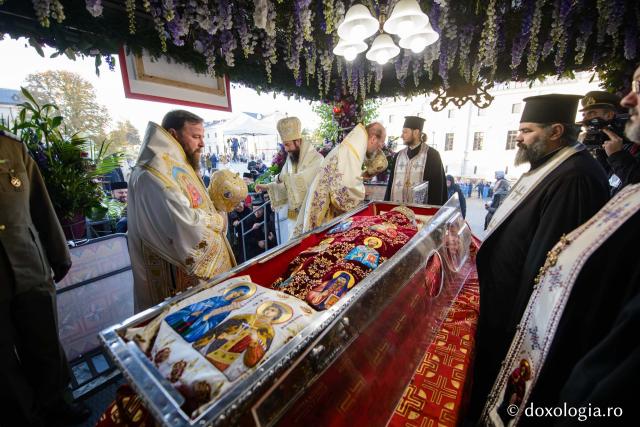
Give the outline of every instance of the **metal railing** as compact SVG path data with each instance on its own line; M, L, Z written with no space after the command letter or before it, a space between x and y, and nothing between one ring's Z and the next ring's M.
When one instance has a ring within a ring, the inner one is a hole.
M235 233L237 228L239 228L239 236L240 240L239 244L241 247L243 259L242 262L248 261L247 254L247 236L255 230L256 225L262 227L263 233L264 248L259 253L270 249L283 243L279 215L277 211L271 209L270 201L267 201L254 210L246 216L238 220L240 224L236 226L229 224L229 231ZM270 222L274 221L273 229L275 240L275 244L269 244ZM260 219L255 213L261 209L263 213ZM255 220L250 228L246 224L253 219ZM269 212L273 212L274 217L272 221Z

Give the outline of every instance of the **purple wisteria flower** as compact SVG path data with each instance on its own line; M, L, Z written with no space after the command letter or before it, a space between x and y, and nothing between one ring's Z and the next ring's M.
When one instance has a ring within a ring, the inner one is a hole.
M624 54L625 59L629 60L633 60L637 57L638 37L638 30L636 26L630 25L625 28Z

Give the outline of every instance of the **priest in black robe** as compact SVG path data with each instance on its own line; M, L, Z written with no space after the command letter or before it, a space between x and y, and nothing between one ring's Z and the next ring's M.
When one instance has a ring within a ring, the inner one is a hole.
M640 327L640 264L634 257L640 237L640 210L627 219L587 260L578 275L556 331L550 350L530 399L535 406L552 404L579 407L618 408L622 409L622 417L589 418L589 422L608 426L637 424L637 399L634 392L640 379L640 342L637 338ZM625 137L640 145L640 66L635 70L633 90L620 102L622 106L629 109L630 119L626 126ZM574 418L554 420L556 425L572 425L585 424ZM640 192L640 184L626 190L630 193ZM525 420L525 424L534 424L533 420Z
M640 242L640 212L637 212L606 240L589 258L578 275L554 337L551 347L529 401L536 407L545 406L558 406L589 407L621 407L624 417L620 419L610 417L595 421L610 426L632 421L637 424L636 395L630 391L635 389L640 379L640 344L637 338L640 327L640 263L629 260L630 251ZM549 420L549 423L568 424L579 424L579 420L567 418L563 420ZM534 418L523 418L521 425L535 425L541 421ZM634 191L640 192L640 188L636 184Z
M480 310L476 342L476 352L469 420L478 419L528 301L534 285L534 280L545 260L547 253L564 233L570 232L591 217L608 201L608 184L605 172L598 162L576 141L578 129L574 124L579 96L551 94L526 98L517 138L518 150L515 164L530 163L531 168L518 182L492 219L488 234L477 255L477 266L480 284Z
M394 157L390 175L385 195L385 200L406 203L414 203L412 189L425 181L429 181L427 203L433 205L443 205L447 200L447 191L445 174L439 152L426 144L422 137L422 131L425 119L415 116L406 116L402 132L402 140L407 147L398 152Z

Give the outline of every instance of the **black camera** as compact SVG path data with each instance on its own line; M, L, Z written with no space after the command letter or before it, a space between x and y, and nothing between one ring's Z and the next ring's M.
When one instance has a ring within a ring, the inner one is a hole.
M609 129L617 135L623 138L625 125L629 118L629 114L621 114L615 116L612 120L608 121L600 118L595 118L581 122L585 129L585 135L582 142L590 148L599 147L610 138L601 130L605 129Z

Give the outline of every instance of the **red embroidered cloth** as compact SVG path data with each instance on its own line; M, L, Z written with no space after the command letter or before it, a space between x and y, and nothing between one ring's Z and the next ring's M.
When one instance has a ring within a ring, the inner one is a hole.
M429 347L388 424L392 427L411 426L456 426L460 420L465 385L469 380L469 369L473 354L475 332L477 324L479 301L479 292L477 276L475 272L468 279L450 310L436 339ZM97 427L128 426L154 426L153 422L137 397L128 386L122 386L118 393L117 400L108 407L98 423ZM122 417L120 407L128 416Z
M461 420L465 386L470 380L469 370L473 355L474 341L479 309L479 291L477 275L475 271L468 279L451 308L434 342L430 345L387 426L393 427L436 426L456 426Z

